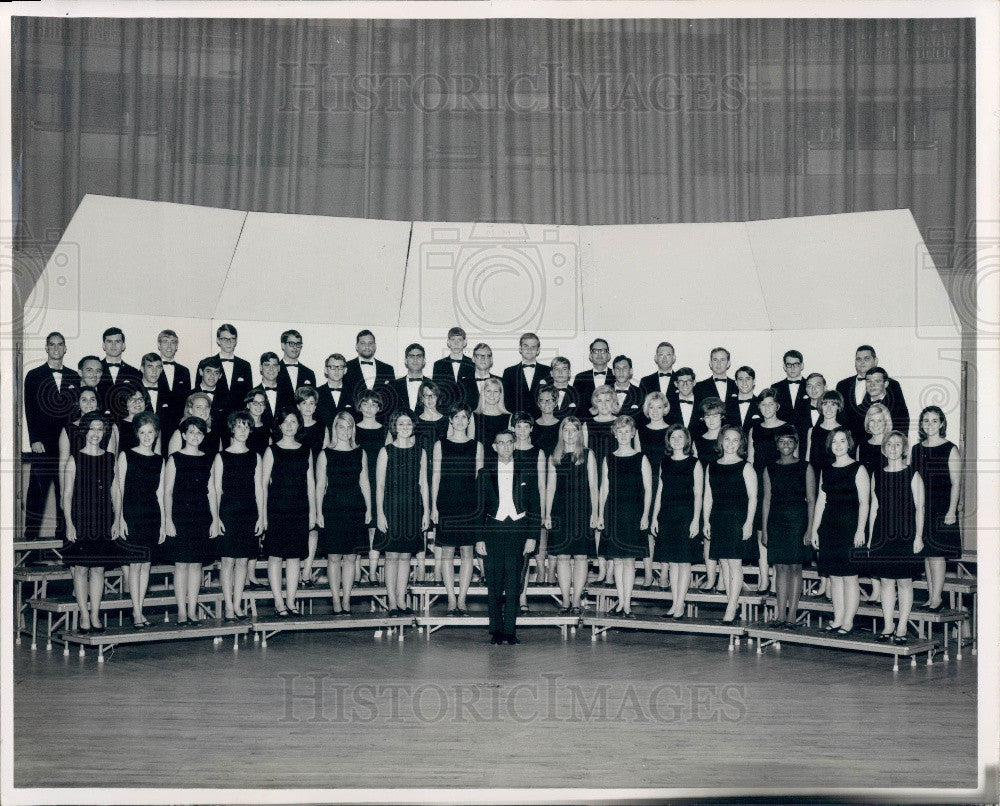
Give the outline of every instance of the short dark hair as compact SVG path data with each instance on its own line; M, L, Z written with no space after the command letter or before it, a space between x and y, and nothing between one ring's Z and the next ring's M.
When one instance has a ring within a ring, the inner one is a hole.
M785 423L778 427L775 436L775 444L779 439L786 438L792 438L795 442L797 447L799 443L798 431L793 424Z
M589 347L589 351L593 351L595 346L598 342L605 344L605 346L609 348L609 343L606 339L602 338L596 338L590 343Z
M731 360L731 355L728 349L724 347L716 347L710 350L710 357L716 353L721 352L725 353L727 357L727 361Z
M318 402L318 392L311 386L299 386L295 392L295 401L297 405L307 399L311 399Z
M225 332L230 332L233 336L238 338L238 334L236 329L233 325L228 323L224 323L217 328L216 333L217 338Z
M756 380L756 375L755 370L751 367L747 365L742 365L744 366L739 367L734 374L734 377L739 375L742 371L747 374L753 379Z
M693 380L696 378L695 373L693 369L689 367L682 367L674 372L674 377L675 381L682 377L689 377Z
M107 339L108 337L116 335L121 335L124 343L125 339L125 335L121 328L113 326L108 328L103 332L102 337L102 341Z
M137 436L140 428L147 424L152 424L157 434L161 433L161 425L159 417L155 413L148 411L144 411L135 415L132 422L134 432Z
M143 355L141 361L141 366L144 366L148 364L158 363L162 363L162 357L158 354L154 352L150 352Z
M832 455L832 442L836 434L841 433L845 434L848 444L848 454L854 453L855 447L855 441L850 429L845 426L838 426L830 431L827 437L825 446L828 454Z
M267 351L261 354L260 360L260 364L263 364L272 360L279 361L279 357L275 352L271 351Z
M540 343L540 339L535 333L531 332L525 332L520 336L519 341L519 346L523 344L527 339L533 339Z
M796 350L792 349L785 352L782 359L783 363L790 357L795 359L801 362L804 360L802 353Z
M302 337L299 331L292 329L284 331L281 335L280 342L283 344L287 343L288 339L291 337L296 337L300 340L302 340Z
M866 351L871 353L873 357L877 355L875 348L870 345L864 344L857 347L856 352Z
M178 430L182 436L192 426L197 428L204 435L208 435L208 426L205 420L196 416L187 416L179 423Z
M231 413L230 414L227 419L227 426L230 434L234 434L235 426L238 422L243 422L247 424L251 430L254 428L253 416L247 410L239 410Z
M89 361L95 361L102 364L101 359L94 355L86 355L79 359L77 366L78 370L82 370L84 364Z
M54 337L59 337L65 344L65 337L59 331L54 331L49 333L46 337L46 344L48 344L50 340Z
M106 432L110 430L111 426L110 420L103 412L97 411L93 411L82 415L80 419L80 428L84 431L89 430L91 424L96 421L100 421L104 426Z
M882 374L884 382L889 380L889 376L886 370L880 366L876 366L871 368L865 373L865 377L867 378L875 374Z
M363 329L357 333L356 338L356 342L361 340L360 339L366 336L370 336L374 339L375 338L373 332L367 329Z
M411 343L405 348L404 353L404 357L408 355L411 351L415 350L419 350L422 355L426 357L426 352L424 348L421 344L417 343Z
M674 347L670 342L665 341L661 341L657 346L656 350L658 351L661 347L669 347L672 351L676 351Z
M292 406L284 406L278 410L274 418L273 425L273 434L275 441L280 440L283 436L279 426L290 416L294 416L298 425L296 435L304 426L304 422L301 414L297 408Z
M517 411L510 417L510 425L511 429L519 423L527 423L533 426L534 421L531 415L524 411Z
M509 428L505 428L496 433L494 437L493 443L495 444L500 437L505 435L510 437L513 442L516 442L516 436L513 431Z
M197 370L199 374L204 368L209 367L222 371L223 367L222 361L218 355L212 355L201 360L198 365Z
M947 432L947 419L945 414L941 408L935 405L931 405L924 408L920 413L918 420L918 434L921 441L925 439L930 435L925 432L921 421L926 413L931 413L937 414L941 421L941 425L938 432L938 436L945 437Z
M618 363L622 361L626 361L630 369L633 367L632 360L628 356L624 355L617 355L612 362L612 368Z
M345 356L339 353L332 353L326 358L324 364L324 368L332 360L337 360L342 361L346 364L347 358L346 360Z
M449 339L454 336L459 336L464 339L468 338L467 337L466 331L462 328L458 326L454 326L448 330L447 335Z

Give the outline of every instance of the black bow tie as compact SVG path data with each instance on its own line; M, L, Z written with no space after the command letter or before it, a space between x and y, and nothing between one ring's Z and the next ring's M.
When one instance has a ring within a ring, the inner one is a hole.
M161 362L164 366L171 365L175 365L176 361L171 361L164 360Z
M374 365L374 361L370 360L361 360L359 363L363 365Z
M690 405L693 406L693 400L680 399L679 402L682 404Z
M522 368L535 368L536 364L531 363L533 364L522 364Z
M487 380L489 380L489 376L485 378L477 378L475 379L477 383L483 383Z
M219 360L223 362L225 362L234 363L235 359L233 358L220 358ZM170 362L168 363L172 363L174 362ZM163 362L166 363L168 362Z
M672 377L672 372L659 372L658 375L660 377Z
M424 378L407 378L408 382L422 382Z
M276 392L277 390L277 386L269 386L262 384L262 388L266 391L272 391Z
M459 359L450 359L452 363L461 364L463 360Z
M158 391L158 388L156 387L145 386L147 387L143 387L148 391Z
M618 395L626 395L628 391L629 390L624 390L616 389L615 392Z
M61 368L51 368L50 366L50 370L54 373L62 373L64 370Z

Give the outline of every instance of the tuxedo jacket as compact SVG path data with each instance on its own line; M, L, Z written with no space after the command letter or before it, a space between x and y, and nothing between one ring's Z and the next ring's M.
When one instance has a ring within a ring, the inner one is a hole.
M855 400L855 385L856 375L843 379L837 383L835 388L844 397L844 409L842 413L842 419L857 441L865 437L866 433L864 429L864 417L871 403L866 392L860 405ZM900 385L895 379L889 378L886 387L886 398L896 403L898 411L893 413L893 420L894 428L898 428L897 424L897 415L902 423L905 419L906 429L900 429L907 434L909 426L909 414Z
M682 410L682 402L677 396L670 400L670 409L665 415L664 419L668 424L672 424L684 425ZM690 421L687 427L691 430L693 435L701 422L699 409L696 401L691 407L692 412Z
M333 392L327 383L323 383L316 390L318 395L316 418L322 422L326 430L330 428L336 415L342 411L349 411L356 420L362 419L360 413L357 409L351 396L348 392L345 384L342 388L339 397L339 404L334 402Z
M790 394L790 383L786 377L772 384L771 388L775 390L779 406L777 417L795 426L800 440L800 444L805 444L806 437L812 425L810 413L811 401L805 390L806 383L804 377L800 380L796 400L792 400Z
M888 408L891 416L893 429L908 435L910 424L910 416L906 405L901 393L897 394L892 393L887 387L885 395L880 402ZM866 393L858 412L858 431L855 435L855 442L859 444L866 435L864 428L864 418L872 404L870 396Z
M747 408L746 416L741 418L740 413L740 402L738 396L727 399L724 417L724 423L728 425L735 425L741 428L747 436L754 423L761 422L763 418L759 411L758 405L759 399L756 395L752 397Z
M660 391L659 375L658 371L641 378L639 384L639 388L643 395L643 400L647 394ZM674 379L674 374L672 371L668 380L666 395L673 408L674 402L678 395L677 388Z
M616 389L616 398L620 401L618 415L627 415L633 417L638 425L643 418L642 406L644 398L638 386L631 383L623 399L618 397Z
M520 523L524 526L540 527L539 516L540 506L537 476L518 462L514 462L512 493L513 503L518 512L526 513ZM488 524L495 519L499 507L498 468L499 460L495 457L487 459L477 478L477 491L478 511L481 517L481 524Z
M259 392L264 395L266 402L264 411L261 416L261 420L269 429L273 428L274 420L276 412L271 406L269 397L263 384L259 384L250 390L255 394ZM280 408L280 389L279 392L278 403L275 404ZM219 385L221 388L221 380Z
M46 362L28 372L25 377L23 395L29 442L41 442L45 447L47 453L56 452L62 428L70 421L77 403L81 381L80 374L64 365L61 384L57 390L51 369Z
M227 419L231 410L227 393L221 389L221 379L214 392L207 392L198 385L191 391L195 392L199 391L204 392L212 398L211 410L210 414L212 426L211 431L220 435L228 434L228 426Z
M306 386L316 389L316 379L315 374L311 369L300 363L298 365L297 387L293 388L290 374L283 359L279 359L280 368L276 381L278 388L278 408L296 405L295 396L296 388Z
M357 405L359 398L367 389L362 372L359 358L355 357L347 361L343 384L350 392L352 402ZM375 389L388 384L395 379L395 372L391 365L376 359L372 359L375 367L375 379L373 387Z
M718 391L712 376L694 384L693 393L695 400L694 414L691 427L692 436L704 434L705 428L701 416L701 402L710 397L718 397ZM723 404L728 408L731 399L738 397L739 391L734 379L726 378L726 393L722 400Z
M161 420L161 433L172 434L179 423L186 399L192 390L191 377L189 369L181 364L174 362L174 382L172 388L168 383L166 371L162 372L158 381L158 403L157 408L161 409L161 401L167 401L162 414L158 410ZM220 386L224 379L224 375L220 380Z
M232 371L233 380L231 385L227 380L225 369L220 377L217 388L226 395L230 412L244 409L246 395L254 388L251 367L247 360L234 356ZM197 378L193 381L197 384Z
M411 385L407 376L405 376L387 383L387 388L391 393L390 404L383 412L387 418L397 411L404 411L418 418L424 409L422 401L418 398L415 407L410 407L409 389ZM419 388L420 384L414 381L411 386ZM432 380L423 375L421 381Z
M149 390L142 386L146 400L146 410L154 413L159 417L161 433L172 435L180 420L179 414L175 417L175 412L183 412L183 402L176 408L168 390L166 393L158 383L157 390L157 399L154 406Z
M109 365L106 359L101 359L102 369L101 383L112 384L120 384L125 381L130 380L141 384L142 374L139 369L130 365L123 361L119 365L119 370L117 374L117 379L113 380Z
M554 416L560 420L570 415L582 418L589 416L591 397L589 393L585 398L576 386L572 385L565 387L562 391L556 388L550 376L545 385L556 392L556 407L553 412ZM560 403L558 392L563 391L562 400Z
M438 410L445 413L455 404L464 403L474 410L478 404L478 387L474 379L476 367L474 362L469 356L463 355L459 365L457 381L453 368L453 362L449 356L436 360L432 367L432 379L441 388L438 403Z
M572 385L577 391L579 398L578 405L585 409L589 410L592 404L592 395L598 385L603 385L600 383L595 384L594 373L592 369L577 374L572 381ZM613 385L615 381L614 373L610 367L605 372L605 376L604 385Z
M99 400L103 402L104 410L109 413L116 423L128 415L124 392L120 394L118 388L127 382L139 386L143 385L141 372L136 368L122 361L115 380L112 380L112 376L106 359L101 359L102 369L102 374L98 387L100 391Z
M526 382L521 362L505 369L502 376L505 408L513 414L519 411L526 411L534 417L540 416L540 411L535 401L534 396L539 387L545 384L551 376L551 371L549 366L537 363L530 388Z

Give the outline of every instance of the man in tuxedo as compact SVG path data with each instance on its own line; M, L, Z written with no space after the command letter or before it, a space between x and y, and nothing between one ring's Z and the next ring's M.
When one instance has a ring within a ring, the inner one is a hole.
M610 358L610 350L608 342L601 338L597 338L591 343L589 349L589 357L592 364L592 369L578 373L573 381L573 386L577 393L577 398L582 411L589 411L592 404L592 396L595 389L600 386L613 384L615 379L614 373L609 366Z
M79 400L79 394L85 389L90 389L94 391L98 401L98 410L110 417L109 402L110 385L102 385L101 381L104 370L104 365L98 357L93 355L88 355L81 358L77 365L80 377L80 387L76 396Z
M725 404L724 416L726 424L732 424L741 428L747 435L754 424L762 419L757 406L758 398L754 393L756 373L750 366L742 366L735 372L735 381L738 391L737 396L729 399Z
M471 382L468 387L469 397L466 402L473 411L478 410L483 384L487 379L492 378L500 380L499 376L492 373L493 359L492 350L488 344L478 343L473 350L473 361L475 368Z
M151 352L143 355L140 367L142 375L142 388L147 399L147 410L156 414L160 421L161 434L165 434L168 441L174 430L166 430L163 424L171 422L173 415L172 402L169 397L161 392L159 382L163 372L162 359L158 353Z
M298 361L303 345L302 335L296 330L287 330L281 334L281 348L283 355L279 362L279 373L277 379L279 390L278 409L296 405L295 394L296 390L303 386L316 387L316 377L313 371Z
M336 415L342 411L349 411L356 420L360 420L361 416L346 389L344 382L344 377L346 370L346 359L341 353L333 353L326 359L324 367L325 383L317 387L317 417L323 424L325 430L330 428Z
M868 409L875 403L880 403L887 407L891 415L893 429L900 431L905 435L909 434L910 420L909 412L901 391L897 395L892 391L887 371L877 366L868 370L866 374L866 384L867 391L859 410L862 426L862 431L855 441L860 442L864 437L863 422Z
M46 338L46 362L26 373L23 390L24 407L31 452L28 487L25 504L25 524L24 539L38 539L50 488L54 488L56 517L55 538L65 540L65 517L62 509L61 488L58 470L58 447L61 431L69 421L77 401L81 380L80 374L63 364L67 346L62 333L52 332Z
M717 347L710 352L710 362L711 376L694 385L695 407L697 413L702 401L709 397L717 397L728 407L730 398L738 396L738 388L733 379L726 377L731 364L730 352L725 348ZM693 438L704 433L704 427L699 418L698 423L692 433Z
M810 399L806 391L806 383L803 377L804 361L802 354L796 350L788 350L783 357L783 366L787 377L772 384L779 407L777 414L779 418L795 426L801 447L806 445L810 418L809 411L811 404Z
M675 349L669 342L663 341L658 344L654 357L654 361L657 367L657 371L641 378L639 385L644 400L646 395L652 392L659 392L665 395L670 403L671 409L675 407L677 392L673 369L675 361Z
M261 383L254 387L251 391L264 394L267 400L267 404L261 418L262 422L270 428L279 409L277 378L280 371L280 365L278 355L272 351L267 351L261 355L260 364Z
M352 401L356 406L362 393L368 390L375 390L392 382L395 378L394 369L391 365L374 358L376 350L376 342L373 333L367 329L359 332L356 338L356 347L357 357L347 362L344 382ZM387 410L384 406L379 415L379 420L385 422L388 416Z
M222 386L221 380L224 372L221 359L217 356L210 356L199 363L197 370L197 382L194 391L206 393L212 400L211 411L212 431L223 436L227 431L227 422L228 414L233 410L230 406L227 394Z
M174 360L179 346L179 339L175 331L167 329L160 332L157 338L158 351L161 358L162 371L157 382L159 393L157 397L157 406L161 405L165 406L161 419L161 432L168 439L176 429L182 416L185 400L192 390L190 370Z
M672 405L665 418L666 421L672 424L681 424L690 430L700 422L700 411L696 411L695 397L693 391L695 384L695 372L689 367L682 367L674 373L674 378L677 388L676 406Z
M585 400L581 398L578 388L575 384L570 387L571 367L570 361L564 357L560 356L552 360L550 367L551 374L544 387L552 390L555 394L555 408L552 414L560 420L569 415L581 416L590 410L590 395Z
M420 397L420 389L423 382L431 380L422 374L426 364L424 347L416 342L406 346L404 361L407 371L404 376L391 382L388 386L393 395L387 417L398 411L404 411L417 418L423 410L423 403Z
M856 440L867 438L864 429L864 415L867 409L861 410L868 389L867 382L867 372L878 364L875 348L869 345L862 345L857 348L855 355L855 376L844 378L836 384L835 389L844 397L844 407L843 416L845 425L850 429ZM903 394L898 382L890 378L887 387L887 393L892 399L903 400Z
M535 395L539 387L551 377L550 367L536 362L540 349L540 341L536 334L528 332L521 335L519 343L519 350L522 357L521 362L505 369L502 378L505 407L510 412L524 411L536 418L541 414L535 400Z
M223 375L219 382L222 392L226 395L230 412L243 409L246 396L253 387L251 366L249 362L235 355L238 338L237 330L233 325L226 323L217 328L216 339L219 350L218 357L222 363Z
M478 402L475 377L476 365L472 358L464 354L467 343L467 336L463 328L455 326L448 330L447 343L449 355L435 361L432 368L432 378L439 387L438 410L447 415L452 405L464 403L475 409L470 402L473 398Z
M488 597L489 629L492 644L517 644L516 619L523 563L526 556L533 552L540 526L536 513L540 510L539 493L528 472L513 460L515 436L511 430L502 430L495 436L493 444L497 457L487 460L477 478L479 509L483 516L481 538L475 547L484 558Z
M642 407L643 398L638 386L631 382L633 375L633 368L631 359L623 354L614 358L612 366L615 379L612 385L617 398L618 408L618 414L631 416L638 421L643 418Z
M125 335L119 327L110 327L103 332L102 337L105 356L102 360L102 376L99 385L103 392L105 402L110 408L112 416L117 422L128 415L122 396L111 396L111 389L128 381L141 386L141 372L136 368L124 362L121 357L125 349Z

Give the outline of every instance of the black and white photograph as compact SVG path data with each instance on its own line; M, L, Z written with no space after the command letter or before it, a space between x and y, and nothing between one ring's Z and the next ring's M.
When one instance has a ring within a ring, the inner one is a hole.
M1000 381L1000 7L994 2L452 2L43 2L4 9L9 80L0 178L3 278L0 443L0 798L6 803L241 803L920 802L993 803L999 801Z

